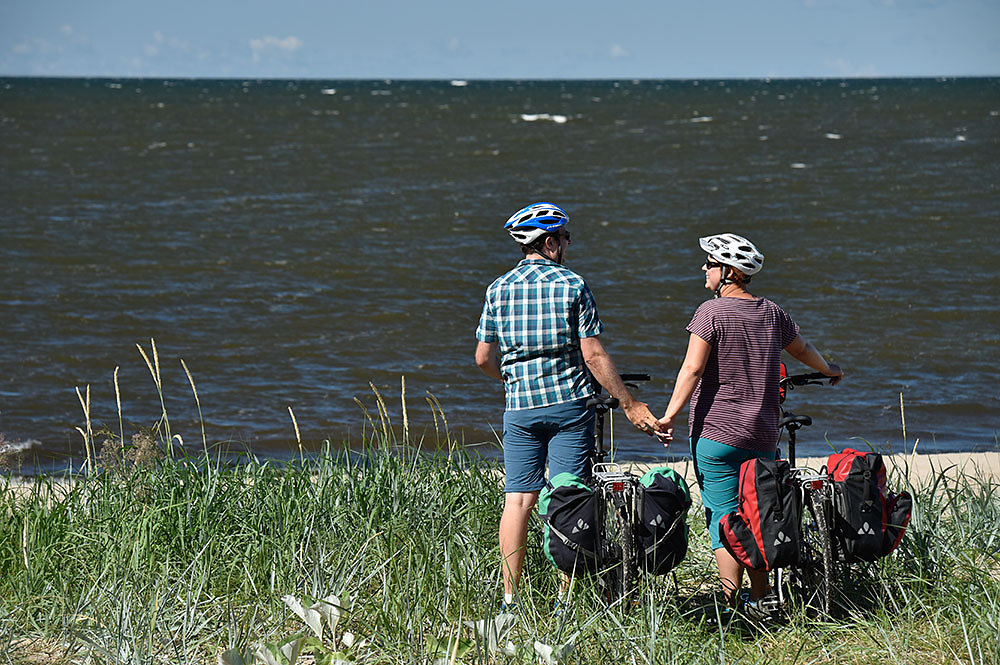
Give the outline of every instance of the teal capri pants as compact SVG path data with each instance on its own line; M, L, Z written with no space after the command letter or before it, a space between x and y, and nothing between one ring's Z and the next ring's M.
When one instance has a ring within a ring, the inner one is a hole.
M755 458L776 459L777 450L767 451L753 450L736 447L705 438L700 438L691 442L691 449L697 481L700 489L713 550L722 548L718 525L721 518L727 514L737 510L738 499L739 470L744 461Z

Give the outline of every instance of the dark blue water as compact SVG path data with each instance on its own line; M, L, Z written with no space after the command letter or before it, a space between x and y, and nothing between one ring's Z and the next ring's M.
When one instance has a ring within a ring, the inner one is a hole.
M500 229L510 212L535 199L559 202L572 215L573 245L569 265L589 279L606 326L605 342L622 371L647 371L655 377L640 395L662 411L686 345L684 326L704 297L697 237L726 230L747 235L768 255L753 290L785 306L810 340L848 372L843 385L795 391L789 404L817 422L800 437L800 452L868 441L900 449L918 439L920 450L996 449L1000 422L1000 273L1000 79L887 80L470 82L464 87L436 81L256 81L28 79L0 79L0 257L3 267L0 295L0 432L29 459L57 463L82 456L85 419L74 389L91 387L91 428L128 433L155 423L162 412L158 391L136 346L156 341L171 432L200 449L200 418L181 358L196 383L209 442L226 441L266 456L297 451L291 405L307 450L324 440L357 442L370 427L356 396L381 428L372 382L383 396L397 436L402 437L401 377L405 376L409 438L438 438L427 393L439 400L450 432L468 445L493 441L502 416L502 390L474 367L474 333L485 285L516 262L519 251ZM656 454L652 441L618 426L616 441L631 458ZM122 403L120 424L113 379L116 366Z

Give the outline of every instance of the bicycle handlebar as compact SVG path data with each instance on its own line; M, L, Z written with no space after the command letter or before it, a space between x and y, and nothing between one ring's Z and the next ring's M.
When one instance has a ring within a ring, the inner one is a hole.
M650 381L651 379L650 375L645 373L624 373L619 375L623 382L646 381Z
M835 377L831 377L821 373L807 373L809 374L790 375L784 378L780 379L779 384L781 387L791 390L794 386L813 385L822 385L824 379L828 379L832 381Z
M586 404L587 408L596 408L603 412L608 410L617 408L620 404L618 399L608 395L604 395L599 392L588 400ZM651 380L651 376L646 373L621 373L620 377L623 383L627 385L631 383ZM594 388L600 391L601 387L595 378L594 383ZM634 388L637 386L629 386Z

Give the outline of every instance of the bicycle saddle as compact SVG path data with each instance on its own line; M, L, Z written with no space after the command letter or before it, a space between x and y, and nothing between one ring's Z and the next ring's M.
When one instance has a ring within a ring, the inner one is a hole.
M617 408L619 405L619 400L609 396L597 396L590 398L586 403L587 408L594 408L600 412L606 412L607 410Z
M812 419L810 416L806 415L799 416L791 413L787 413L779 420L778 427L781 428L787 427L790 425L794 425L794 429L797 429L803 426L808 426L812 424Z

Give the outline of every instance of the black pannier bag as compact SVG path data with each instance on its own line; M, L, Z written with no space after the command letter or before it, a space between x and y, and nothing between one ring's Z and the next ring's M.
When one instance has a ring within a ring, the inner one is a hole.
M640 484L644 486L641 525L638 530L643 550L642 562L643 570L652 574L666 574L685 559L688 547L688 528L686 517L691 504L689 488L683 477L669 467L653 467L640 478Z
M859 560L872 561L888 554L897 547L904 535L912 509L912 497L906 492L889 496L886 491L886 469L881 455L874 452L862 452L847 448L841 453L831 455L828 460L827 471L834 485L834 510L833 533L847 561Z
M791 482L788 460L773 460L754 458L743 463L740 470L738 511L722 517L718 526L722 543L735 559L751 569L768 571L798 563L801 549L801 497L798 490Z
M882 556L886 556L898 547L904 536L912 513L912 496L904 491L897 495L889 495L886 500L886 508L887 520L883 539Z
M596 546L598 526L597 521L597 494L580 477L568 472L564 472L549 480L546 487L539 494L539 514L543 523L543 548L546 558L561 571L571 575L596 572L597 567Z

